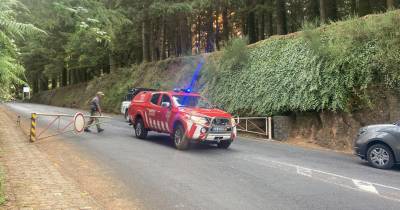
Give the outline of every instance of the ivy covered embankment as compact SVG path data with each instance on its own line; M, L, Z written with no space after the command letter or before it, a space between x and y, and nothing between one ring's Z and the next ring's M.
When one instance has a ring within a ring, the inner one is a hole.
M247 48L239 40L234 40L230 46L226 48L223 54L213 61L212 73L207 79L210 89L209 93L214 101L221 103L225 108L234 113L244 112L253 115L261 115L280 114L290 112L319 111L326 110L351 112L360 107L371 105L369 91L378 88L398 89L400 81L400 11L393 11L388 13L347 20L318 28L314 28L310 25L302 32L286 36L274 37L255 44Z
M282 115L289 116L287 122L291 126L290 139L294 141L313 143L326 147L341 150L351 150L352 140L361 126L378 123L389 123L400 120L400 102L399 98L400 74L400 12L398 10L382 14L372 15L359 18L353 18L317 28L311 24L305 25L302 32L285 36L279 36L268 39L247 47L239 40L235 40L226 48L222 54L210 59L210 70L204 74L205 88L204 93L210 96L213 101L233 113L258 116L273 115Z

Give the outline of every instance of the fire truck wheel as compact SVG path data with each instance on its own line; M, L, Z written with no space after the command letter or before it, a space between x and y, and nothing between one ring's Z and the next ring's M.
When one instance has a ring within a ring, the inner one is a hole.
M218 148L226 149L229 148L230 144L231 146L232 141L230 140L225 140L221 141L217 144Z
M189 145L189 141L186 136L185 133L185 131L182 125L178 124L175 128L174 130L173 139L175 147L179 150L184 150L188 149Z
M139 117L136 121L134 126L135 130L135 134L137 138L141 139L145 139L147 136L148 132L144 126L143 120L140 118Z

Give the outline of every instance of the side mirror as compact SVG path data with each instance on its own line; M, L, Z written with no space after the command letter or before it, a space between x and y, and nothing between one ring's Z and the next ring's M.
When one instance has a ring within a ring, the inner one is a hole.
M170 108L171 106L170 102L162 102L161 106L165 108Z

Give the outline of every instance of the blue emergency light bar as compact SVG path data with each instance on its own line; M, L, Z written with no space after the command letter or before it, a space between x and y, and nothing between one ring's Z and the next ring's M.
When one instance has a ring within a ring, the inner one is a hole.
M180 88L176 88L172 91L176 92L180 92L191 93L192 91L192 89L190 88L186 88L178 89Z

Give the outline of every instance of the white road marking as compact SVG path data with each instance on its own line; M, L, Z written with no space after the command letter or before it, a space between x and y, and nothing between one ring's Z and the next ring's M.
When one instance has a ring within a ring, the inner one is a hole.
M350 189L368 193L372 193L380 197L398 202L400 202L400 188L362 180L333 173L315 169L305 167L294 164L282 162L260 156L252 155L246 155L243 159L250 161L263 165L263 166L276 168L287 171L292 173L296 173L300 175L315 179L328 183L333 184Z
M354 179L352 180L355 185L360 189L365 191L377 194L379 194L375 187L369 182L367 182L359 180Z
M309 168L299 167L298 165L297 169L297 173L304 176L311 177L312 177L312 170L308 169Z

